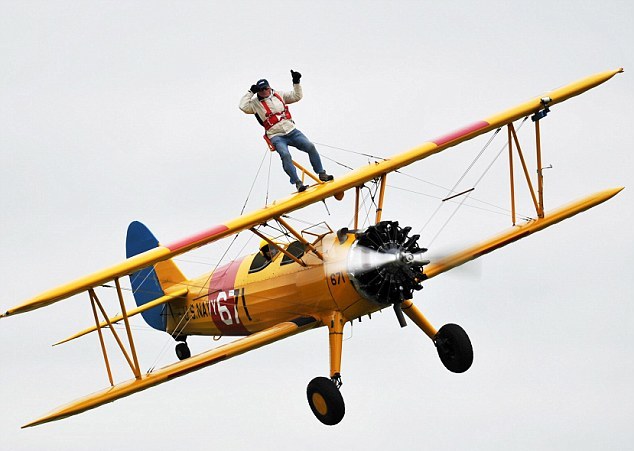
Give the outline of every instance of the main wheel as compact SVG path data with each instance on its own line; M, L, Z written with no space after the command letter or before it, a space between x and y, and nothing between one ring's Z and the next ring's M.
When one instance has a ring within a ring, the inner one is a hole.
M179 360L183 360L188 358L191 356L191 352L186 342L179 342L176 346L175 350L177 356Z
M459 326L455 324L446 324L439 330L434 339L440 359L447 369L455 373L462 373L466 371L471 367L473 360L473 349L469 338L465 331Z
M345 406L343 398L337 386L329 379L325 377L317 377L308 384L307 391L308 402L312 411L319 421L327 425L336 425L341 421L345 413Z

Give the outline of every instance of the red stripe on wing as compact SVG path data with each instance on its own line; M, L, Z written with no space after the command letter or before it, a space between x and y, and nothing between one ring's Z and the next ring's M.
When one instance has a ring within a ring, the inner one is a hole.
M455 131L437 138L431 141L437 145L440 146L463 137L469 134L477 131L490 125L487 121L479 121L464 127Z
M171 251L177 251L183 248L195 243L214 236L227 230L228 230L228 227L224 225L217 225L190 237L177 241L165 246Z

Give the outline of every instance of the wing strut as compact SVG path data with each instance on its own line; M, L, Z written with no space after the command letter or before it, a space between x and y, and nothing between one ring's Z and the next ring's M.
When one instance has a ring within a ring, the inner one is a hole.
M380 188L379 199L376 211L375 223L379 223L381 220L383 207L383 203L385 194L386 182L387 173L382 173L380 179Z
M93 289L90 289L89 292L93 314L97 328L98 334L107 372L110 385L114 387L114 383L112 373L110 366L106 348L102 333L96 308L96 304L100 301L95 301L96 297ZM110 330L114 332L114 328ZM107 324L110 325L110 323Z
M297 263L305 267L307 264L293 255L281 246L280 246L269 238L254 228L251 228L250 231L262 239L266 241L269 245L273 247Z
M119 280L115 278L115 283L122 314L130 348L130 354L126 349L121 339L117 333L102 304L96 294L92 287L88 291L102 350L110 384L114 385L110 366L107 354L106 346L104 341L96 308L98 307L114 337L123 355L130 367L136 379L141 379L141 373L133 338L123 297Z
M324 260L322 253L311 243L304 238L301 233L299 233L284 220L283 220L281 216L272 218L276 221L291 234L306 248L317 256L320 260ZM285 249L260 232L256 228L251 228L250 231L259 237L291 259L302 266L306 266L306 264L301 260L293 255Z
M512 122L507 123L508 135L509 163L510 179L510 190L512 221L512 225L516 226L515 184L514 177L513 148L514 143L520 160L527 184L536 212L538 218L544 218L543 177L542 157L541 146L540 120L544 118L550 110L547 106L550 101L550 97L545 97L541 99L541 103L545 108L532 116L531 117L535 125L536 154L537 176L537 196L536 194L519 141L516 130Z
M375 212L375 224L381 221L382 216L383 206L385 195L386 181L387 173L382 173L371 182L381 185L377 189L379 192L379 197ZM355 188L355 196L354 219L354 225L353 227L356 231L359 227L359 211L361 194L361 190L365 185L357 185ZM374 202L374 198L372 195L372 199Z
M177 299L179 299L187 295L188 291L187 287L178 287L173 290L170 289L165 295L136 308L125 311L128 318L160 305L168 303ZM85 335L101 328L107 327L108 323L107 321L103 321L97 325L87 328L69 337L54 344L53 347L70 341ZM122 320L124 315L120 314L110 318L109 321L114 324Z
M276 220L285 228L299 241L319 258L319 259L323 261L323 255L310 243L299 233L295 230L285 221L281 217L277 217Z

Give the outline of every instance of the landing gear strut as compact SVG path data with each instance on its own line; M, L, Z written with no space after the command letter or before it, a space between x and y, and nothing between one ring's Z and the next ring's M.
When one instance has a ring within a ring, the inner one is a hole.
M307 391L308 402L312 411L319 421L326 425L336 425L343 419L345 412L345 406L343 398L339 389L342 385L342 380L340 371L341 367L341 360L343 337L343 331L346 321L341 312L333 312L327 323L329 331L330 370L331 378L319 377L314 379L308 384Z

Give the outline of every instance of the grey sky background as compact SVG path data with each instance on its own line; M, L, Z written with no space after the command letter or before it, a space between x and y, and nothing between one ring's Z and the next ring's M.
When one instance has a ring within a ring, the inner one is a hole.
M290 107L300 130L317 143L327 169L339 177L347 171L331 159L356 168L369 160L337 148L387 157L595 72L624 67L626 71L600 87L555 107L542 125L545 172L547 210L603 188L624 185L627 189L607 203L483 258L481 262L429 281L413 300L437 327L450 322L461 324L471 336L475 354L474 366L462 376L447 372L439 361L432 343L412 324L402 330L389 310L346 328L343 362L345 417L338 427L325 427L314 418L305 399L305 387L313 377L328 374L327 332L320 328L72 418L26 430L18 427L58 406L108 385L96 336L89 336L56 348L49 345L92 323L88 301L83 295L35 312L0 321L1 358L0 385L0 448L10 450L157 449L319 449L335 446L347 449L627 449L634 438L632 263L633 109L632 54L634 7L631 1L328 2L0 1L0 236L3 310L56 285L122 260L127 223L141 219L166 243L238 216L262 161L262 169L247 205L249 211L292 192L277 156L269 157L257 122L237 109L238 101L251 84L263 76L278 90L291 89L290 68L303 73L304 100ZM489 139L488 135L418 163L390 178L384 217L421 230L447 191L430 184L451 188ZM493 206L509 209L507 164L504 152L473 193L473 198L443 227L456 205L444 207L421 233L432 254L472 243L510 227L509 217ZM143 368L174 362L172 339L149 328L138 319L133 323ZM334 230L350 224L353 198L350 192L342 202L316 205L292 216L312 223L326 220ZM190 277L211 270L228 246L229 241L185 255L178 262ZM458 188L470 189L505 143L499 135ZM242 234L226 255L230 258L256 250L258 241ZM218 345L207 336L189 341L194 353ZM530 120L520 132L526 154L533 152ZM123 362L114 360L117 380L131 378ZM526 192L520 190L522 214L532 215ZM113 302L113 291L102 295Z

